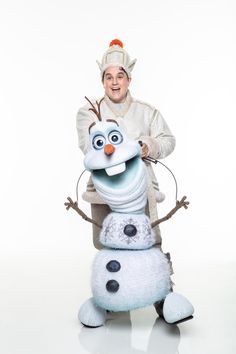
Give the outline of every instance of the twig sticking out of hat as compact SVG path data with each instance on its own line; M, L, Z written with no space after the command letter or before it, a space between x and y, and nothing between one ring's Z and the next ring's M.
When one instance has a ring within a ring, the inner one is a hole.
M100 106L102 101L103 101L104 97L98 102L96 101L97 106L97 110L96 108L92 102L85 96L85 99L89 102L92 107L93 108L89 108L89 110L93 111L98 118L99 121L102 121L100 110Z

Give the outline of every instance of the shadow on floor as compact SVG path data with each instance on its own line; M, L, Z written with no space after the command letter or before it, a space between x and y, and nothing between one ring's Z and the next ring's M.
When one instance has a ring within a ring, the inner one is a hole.
M79 341L83 348L90 353L95 354L140 354L145 353L154 354L177 354L180 340L180 331L177 325L168 325L165 321L160 318L157 318L152 328L152 330L148 340L147 350L143 351L132 347L131 339L132 325L129 312L122 312L111 315L112 318L106 322L105 326L97 328L89 328L83 327L79 334Z

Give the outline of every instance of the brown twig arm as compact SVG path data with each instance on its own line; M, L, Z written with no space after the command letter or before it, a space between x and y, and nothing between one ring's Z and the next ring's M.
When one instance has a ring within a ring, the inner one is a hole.
M181 200L176 202L176 206L164 217L157 220L153 222L152 222L151 226L154 227L165 221L166 221L172 217L181 207L184 207L186 209L188 208L189 202L187 201L186 200L187 197L185 195Z
M75 210L82 218L91 223L95 225L100 228L102 228L103 227L94 220L89 217L78 207L78 203L73 201L70 197L67 197L67 200L70 202L65 202L64 205L65 205L67 210L69 210L71 208Z

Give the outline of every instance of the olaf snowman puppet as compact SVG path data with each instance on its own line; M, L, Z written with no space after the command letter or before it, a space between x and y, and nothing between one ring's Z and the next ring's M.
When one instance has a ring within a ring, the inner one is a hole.
M96 114L99 120L93 123L89 128L90 145L84 159L84 163L86 170L90 171L95 188L106 204L111 208L112 212L105 218L101 227L100 240L104 248L97 253L93 261L91 283L92 297L83 303L79 311L78 317L82 324L89 327L98 327L105 324L108 311L114 312L127 311L158 303L164 303L162 316L167 323L175 323L191 317L194 311L192 304L182 295L173 292L170 274L170 266L166 255L155 246L155 238L149 218L145 213L145 208L147 201L147 173L145 164L140 155L140 146L138 142L128 138L124 131L115 120L102 120L100 113L100 105L101 101L97 103L98 109L88 100L92 106L91 110ZM88 221L96 223L82 212L77 203L68 198L69 202L65 203L67 209L73 208ZM182 206L186 207L187 202L183 198L167 216L159 220L155 224L168 219Z

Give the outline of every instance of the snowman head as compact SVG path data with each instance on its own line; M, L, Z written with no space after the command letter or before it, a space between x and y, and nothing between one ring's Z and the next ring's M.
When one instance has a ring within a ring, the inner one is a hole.
M98 121L90 127L90 145L87 153L84 159L85 168L91 172L94 185L98 193L102 198L106 204L108 204L113 211L126 213L129 212L139 213L144 211L147 199L146 186L146 168L140 156L140 146L138 142L129 138L115 120Z
M98 122L92 125L89 130L90 140L90 145L87 153L84 159L84 164L86 169L96 174L96 171L105 170L105 173L109 176L114 176L123 173L125 170L128 174L130 172L126 170L126 163L135 158L140 158L140 147L137 141L128 138L124 131L120 127L116 121L111 119Z

